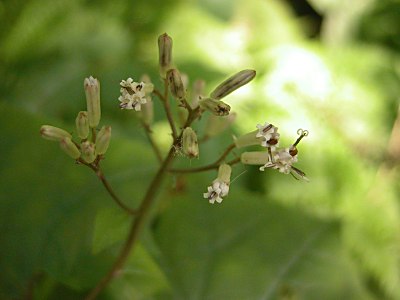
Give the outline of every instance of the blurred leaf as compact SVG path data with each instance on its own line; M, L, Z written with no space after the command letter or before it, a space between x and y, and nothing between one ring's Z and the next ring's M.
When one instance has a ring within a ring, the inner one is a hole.
M182 299L272 299L291 296L300 299L370 299L369 294L359 280L357 270L341 245L339 231L335 224L310 217L298 210L270 204L261 197L239 191L237 187L231 187L230 196L220 205L211 205L204 200L200 201L189 197L180 197L163 215L156 230L156 238L163 253L161 264L174 288L175 298Z

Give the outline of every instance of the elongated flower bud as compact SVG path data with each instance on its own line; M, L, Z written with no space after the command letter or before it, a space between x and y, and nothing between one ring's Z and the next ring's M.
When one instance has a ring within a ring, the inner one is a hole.
M79 158L81 154L79 150L75 144L74 144L70 138L66 137L60 140L60 148L68 155L74 159L78 159Z
M95 150L95 146L92 142L88 141L84 141L86 142L81 143L81 155L84 161L88 163L92 163L96 158Z
M87 138L89 134L89 128L88 115L86 111L80 111L77 116L76 120L76 124L77 134L81 139L87 139Z
M225 183L228 185L230 184L231 170L232 172L231 166L227 164L224 163L220 165L218 171L218 176L217 180Z
M64 138L66 137L68 138L72 138L71 134L60 128L49 125L43 125L42 127L41 125L40 132L41 136L45 139L55 141L59 141Z
M235 112L233 112L229 114L230 115L220 117L213 115L210 116L206 125L205 132L205 137L209 138L217 135L221 133L229 127L235 121L236 117L237 116Z
M95 143L96 149L96 154L101 155L105 154L109 146L110 141L111 137L111 126L103 126L99 132L96 138L96 145Z
M186 127L183 132L182 140L183 150L184 154L190 158L197 158L199 155L199 149L198 145L197 136L193 129L189 127Z
M173 46L172 38L166 33L163 34L158 37L159 58L159 62L160 74L162 78L166 78L166 72L171 68L172 64L172 44Z
M230 110L230 106L227 104L221 101L209 98L205 98L200 100L199 103L200 108L204 110L210 111L212 113L217 116L224 116L228 115Z
M178 70L176 69L170 69L167 73L167 78L169 82L169 85L171 93L176 99L180 100L185 98L186 94L184 85L180 74Z
M101 116L100 99L100 84L98 80L90 76L89 78L85 78L84 83L84 87L86 96L88 117L89 125L91 128L95 128L99 124Z
M230 77L219 85L211 92L210 97L217 100L221 99L231 93L235 90L246 84L252 80L255 76L256 75L256 71L252 70L243 70Z
M254 151L252 152L245 152L241 154L241 161L243 164L252 165L262 165L266 164L269 160L269 155L267 151Z
M256 137L256 136L259 131L260 130L256 130L252 132L250 132L239 137L234 141L237 148L240 148L248 146L257 145L261 145L263 138L261 137Z

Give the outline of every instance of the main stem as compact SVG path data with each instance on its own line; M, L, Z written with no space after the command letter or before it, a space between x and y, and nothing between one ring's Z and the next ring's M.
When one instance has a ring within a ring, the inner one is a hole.
M160 187L167 170L174 157L174 147L171 148L167 156L164 160L160 168L152 181L140 206L138 210L137 216L133 221L126 241L117 259L111 269L90 293L86 298L86 300L95 299L99 294L108 284L126 261L134 245L140 231L145 222L153 202L154 202L155 196Z

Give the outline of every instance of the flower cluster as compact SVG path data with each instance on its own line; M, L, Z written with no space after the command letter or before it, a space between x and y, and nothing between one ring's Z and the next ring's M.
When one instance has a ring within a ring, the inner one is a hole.
M139 82L134 82L132 78L128 78L127 80L122 80L120 84L121 88L120 89L121 95L118 99L120 102L120 108L123 109L139 111L141 110L141 105L147 103L146 94L151 93L153 89L153 85L142 82L138 83Z
M304 172L293 166L298 160L298 151L296 147L303 138L308 135L308 131L300 129L298 131L299 137L289 148L282 148L278 147L279 137L278 128L266 122L264 125L259 124L257 125L258 131L247 134L240 137L235 141L237 146L241 147L259 144L262 146L267 148L267 152L263 151L243 152L241 156L241 161L243 164L262 165L259 170L263 172L266 168L275 169L284 174L292 174L295 178L299 177L305 180L308 180Z
M82 163L88 164L97 163L107 151L111 137L111 126L103 126L99 132L95 132L100 121L101 114L100 107L100 82L91 76L84 80L84 86L87 103L87 111L80 111L77 116L75 121L76 127L76 133L81 142L74 141L71 134L64 130L50 125L43 125L40 129L41 136L46 139L59 142L61 149L72 158Z

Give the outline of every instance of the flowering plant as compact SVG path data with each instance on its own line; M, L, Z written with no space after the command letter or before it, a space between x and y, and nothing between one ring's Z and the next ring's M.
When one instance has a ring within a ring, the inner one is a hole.
M119 107L123 110L133 110L141 114L140 118L151 145L160 163L159 169L152 180L138 208L131 208L120 199L107 180L101 168L101 162L105 156L111 140L111 125L98 128L101 119L100 98L100 81L90 76L84 80L87 110L79 112L75 120L76 126L75 139L68 131L49 125L43 125L40 130L42 137L59 143L62 150L79 164L86 166L93 170L117 205L134 218L127 240L112 268L91 292L86 299L94 299L107 285L124 264L136 241L141 227L153 204L157 192L166 173L186 173L218 170L218 175L202 196L211 204L222 203L224 197L228 197L231 182L232 166L239 163L246 165L260 165L260 171L267 169L275 169L284 174L291 174L296 178L308 180L304 172L293 166L298 159L297 145L309 132L305 130L298 129L299 138L288 148L279 148L280 134L277 127L267 122L255 125L257 129L235 139L215 162L198 168L177 169L171 166L178 152L190 159L200 157L200 142L218 135L232 124L236 115L230 112L230 106L221 100L253 79L257 75L255 70L242 70L231 76L220 84L207 96L204 92L204 82L196 81L189 97L189 91L183 75L172 65L172 39L165 33L158 38L159 56L159 70L164 86L162 90L157 89L146 74L137 82L130 78L120 81ZM152 135L153 111L153 100L154 96L160 100L164 108L173 140L164 158ZM211 114L204 137L199 140L193 125L205 114ZM261 146L265 151L244 152L233 159L227 160L228 155L235 149L239 149L255 145ZM174 103L185 112L181 118L175 118L171 106L170 98L174 98Z

